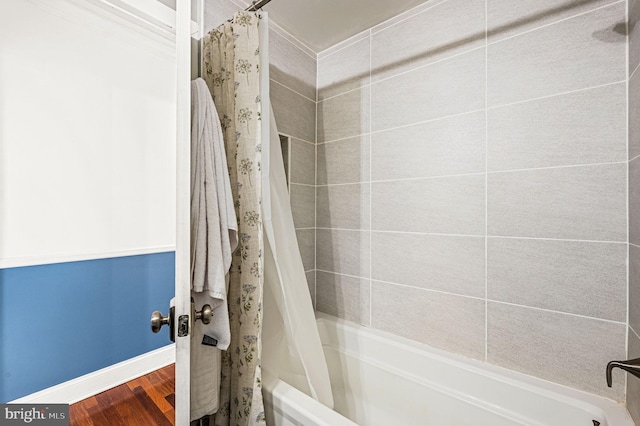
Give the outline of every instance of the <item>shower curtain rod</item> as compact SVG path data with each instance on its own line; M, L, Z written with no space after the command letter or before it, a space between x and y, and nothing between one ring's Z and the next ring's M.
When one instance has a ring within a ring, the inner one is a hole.
M271 0L262 0L256 1L254 0L251 6L247 7L244 11L256 11L267 5ZM228 18L227 22L231 22L233 20Z
M267 5L271 0L261 0L259 1L254 1L253 0L252 5L245 9L245 11L256 11Z

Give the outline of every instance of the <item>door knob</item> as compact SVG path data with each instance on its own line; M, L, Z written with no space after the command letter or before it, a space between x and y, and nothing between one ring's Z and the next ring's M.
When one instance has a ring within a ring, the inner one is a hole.
M151 329L153 333L158 333L164 325L169 325L170 333L170 337L171 341L175 341L174 328L175 328L174 319L175 308L171 306L169 313L166 317L159 311L155 311L152 313L150 322L151 324Z
M170 316L163 316L161 312L159 311L154 311L151 316L151 329L153 333L158 333L161 329L163 325L168 325L170 322Z
M210 305L208 304L203 305L203 306L201 311L195 311L194 317L196 321L200 320L205 324L209 324L211 320L212 314L212 309Z

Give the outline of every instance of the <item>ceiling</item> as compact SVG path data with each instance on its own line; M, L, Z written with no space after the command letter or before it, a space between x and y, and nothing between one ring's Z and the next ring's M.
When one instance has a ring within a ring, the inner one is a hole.
M333 45L429 0L273 0L263 9L269 12L270 18L300 41L316 52L322 51ZM251 3L245 0L244 3Z
M273 0L263 9L269 12L269 16L273 21L311 49L318 53L336 44L367 29L429 0ZM250 0L225 0L239 7L247 7L253 2ZM157 0L174 9L177 0Z

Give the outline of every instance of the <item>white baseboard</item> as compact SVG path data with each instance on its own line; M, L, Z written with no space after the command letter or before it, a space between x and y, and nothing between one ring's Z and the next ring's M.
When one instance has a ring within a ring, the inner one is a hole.
M102 392L166 366L175 362L175 348L173 344L161 348L99 370L9 402L12 403L31 403L36 404L59 403L74 403Z

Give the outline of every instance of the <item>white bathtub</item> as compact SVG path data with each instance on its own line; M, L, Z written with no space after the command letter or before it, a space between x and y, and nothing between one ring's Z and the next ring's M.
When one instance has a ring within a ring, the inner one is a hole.
M543 426L635 426L624 406L610 400L497 367L453 355L397 336L363 327L323 314L318 314L318 324L330 372L336 411L327 408L288 384L265 375L264 386L265 405L269 426L352 426L356 425L377 426L405 426L418 425L441 426L512 426L516 425Z

